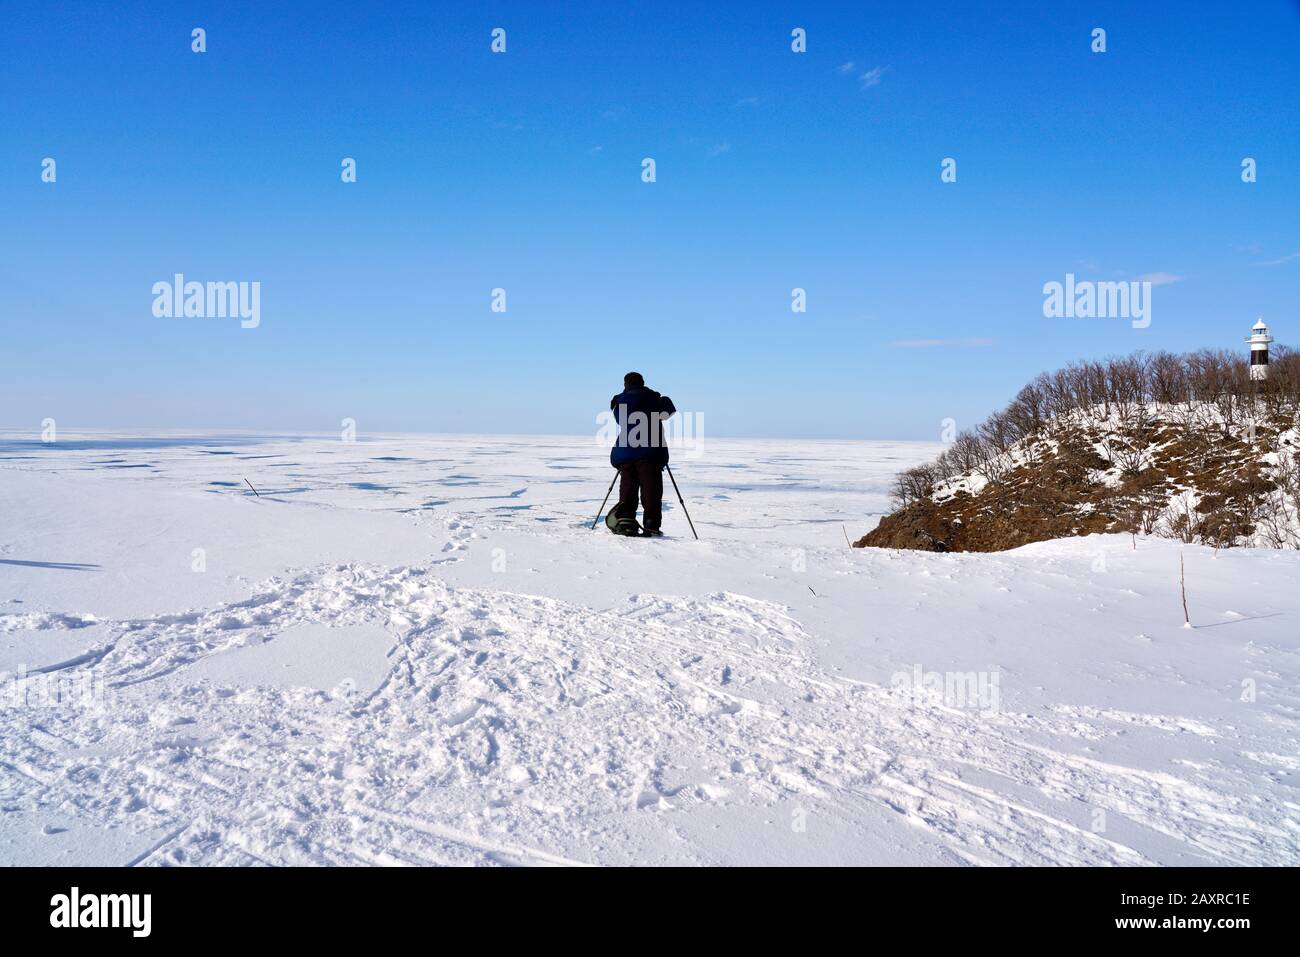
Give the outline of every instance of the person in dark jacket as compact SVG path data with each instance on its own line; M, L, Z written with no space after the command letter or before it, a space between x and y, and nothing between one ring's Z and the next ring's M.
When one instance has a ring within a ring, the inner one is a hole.
M643 516L643 534L654 536L661 535L663 482L661 473L670 460L663 423L676 412L672 399L646 387L641 373L629 372L624 377L624 391L612 398L610 408L619 424L619 437L611 452L610 461L620 474L619 499L616 509L619 516L635 519L639 492Z

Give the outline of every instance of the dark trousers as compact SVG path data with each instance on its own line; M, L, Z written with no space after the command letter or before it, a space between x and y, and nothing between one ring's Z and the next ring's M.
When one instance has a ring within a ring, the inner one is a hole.
M662 499L663 493L662 472L663 466L656 461L641 460L619 465L618 470L620 475L618 513L620 517L635 518L639 493L644 516L642 524L645 530L658 530L661 526Z

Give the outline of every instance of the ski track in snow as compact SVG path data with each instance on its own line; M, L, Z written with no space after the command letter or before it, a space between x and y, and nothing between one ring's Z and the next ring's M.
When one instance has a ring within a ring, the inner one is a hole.
M628 811L656 813L701 803L768 802L803 796L841 806L877 799L950 843L955 854L969 863L1145 864L1141 854L942 768L969 765L1060 801L1107 809L1227 861L1268 864L1295 847L1296 828L1268 820L1214 784L1096 762L1029 742L1026 731L1071 737L1079 717L1138 722L1177 732L1179 721L1071 708L1063 718L1009 714L970 716L940 706L920 707L888 689L829 676L813 666L800 625L774 604L726 593L697 598L640 598L621 614L573 607L549 598L448 588L427 569L342 566L284 581L271 581L249 600L198 613L111 624L116 634L96 662L111 691L112 712L56 713L28 730L7 726L8 763L22 775L4 802L40 801L47 788L59 787L64 808L105 827L126 811L161 829L178 818L187 822L137 861L142 864L568 863L568 859L515 842L517 833L588 846L616 843ZM364 699L296 689L227 689L204 683L159 690L150 685L204 657L240 647L254 634L306 621L340 625L382 621L395 638L391 670L378 691ZM483 808L480 831L436 823L456 808Z
M801 806L869 836L882 814L902 822L888 840L924 835L951 864L1155 864L1121 836L1089 826L1098 810L1182 847L1204 863L1300 864L1298 805L1240 785L1241 768L1215 762L1169 762L1162 771L1092 757L1086 745L1135 728L1152 735L1214 737L1225 732L1204 720L1076 704L987 714L916 702L887 686L849 678L819 663L812 638L786 604L725 591L694 595L637 594L609 609L511 590L451 586L444 571L475 547L478 526L450 517L429 529L445 538L421 564L398 566L360 562L325 565L262 580L247 598L185 612L122 619L28 609L0 616L0 631L99 628L101 639L83 653L43 666L44 674L94 672L108 699L80 708L0 709L0 809L9 814L51 811L93 828L122 827L158 836L122 864L183 865L726 863L727 858L677 822L707 811L784 817ZM376 689L249 686L187 676L193 665L257 645L302 624L382 627L391 638L386 675ZM1245 758L1296 772L1295 757L1259 747ZM932 566L921 565L918 585L927 589Z

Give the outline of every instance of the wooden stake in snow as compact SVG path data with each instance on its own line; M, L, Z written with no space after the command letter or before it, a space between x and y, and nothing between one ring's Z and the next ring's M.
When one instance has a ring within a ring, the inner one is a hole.
M1190 622L1190 618L1188 613L1185 584L1185 568L1183 550L1180 548L1180 585L1182 596L1182 603L1184 612L1185 622L1183 627L1190 630L1193 627Z
M245 477L244 480L248 486L254 493L256 497L260 497L260 495L257 491Z
M844 535L847 545L852 549L852 544L847 534L846 528L842 523L842 531Z

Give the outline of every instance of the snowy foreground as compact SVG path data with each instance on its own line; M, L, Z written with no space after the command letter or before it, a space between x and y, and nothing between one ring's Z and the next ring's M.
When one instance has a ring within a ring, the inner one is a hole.
M712 440L699 460L680 457L674 468L702 540L695 542L668 486L665 540L631 540L588 528L611 476L604 452L585 439L480 437L287 438L62 436L54 446L0 433L0 744L0 864L777 864L1300 864L1300 553L1185 548L1191 629L1183 628L1175 541L1106 536L1034 545L1010 553L949 555L848 549L884 509L891 475L936 453L931 444ZM950 692L911 693L915 674L949 682ZM979 694L954 695L967 676Z

